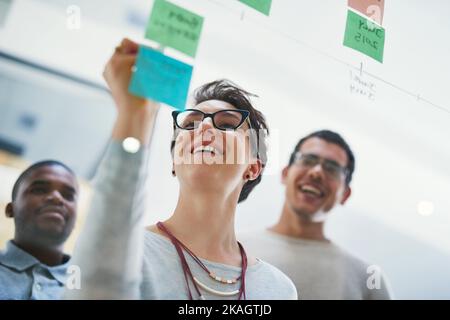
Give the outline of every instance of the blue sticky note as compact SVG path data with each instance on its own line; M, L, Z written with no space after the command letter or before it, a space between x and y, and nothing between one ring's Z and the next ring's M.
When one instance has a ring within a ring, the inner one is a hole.
M140 45L135 66L135 70L132 76L129 87L129 92L140 97L149 98L153 100L167 104L181 110L185 108L190 83L192 74L192 66L167 56L160 52Z

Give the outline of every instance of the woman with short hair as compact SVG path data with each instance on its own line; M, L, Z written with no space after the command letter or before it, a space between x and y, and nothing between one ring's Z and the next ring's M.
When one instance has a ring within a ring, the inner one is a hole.
M222 80L209 83L199 88L194 96L194 108L173 112L174 139L171 144L173 172L180 184L178 202L170 218L147 228L142 228L144 190L143 185L146 178L146 159L150 151L148 146L158 108L156 103L133 96L127 90L138 47L137 43L124 39L106 66L104 74L118 111L111 142L96 175L95 190L89 214L72 261L82 270L81 290L67 290L67 298L192 299L297 299L297 293L294 285L281 271L266 263L250 256L236 239L234 227L236 207L260 181L266 158L265 138L267 127L263 115L252 106L249 93L228 81ZM138 140L141 146L136 153L127 152L123 142L131 137Z

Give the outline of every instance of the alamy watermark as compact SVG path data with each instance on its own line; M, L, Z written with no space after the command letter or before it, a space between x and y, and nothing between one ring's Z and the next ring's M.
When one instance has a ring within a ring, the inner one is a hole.
M66 272L68 276L66 280L66 288L69 290L80 290L81 288L81 268L77 265L69 265Z
M81 29L81 9L79 6L75 5L71 5L66 8L66 15L67 13L66 21L66 25L67 29L72 30L77 30Z
M368 266L366 271L369 275L367 279L366 284L368 289L371 290L377 289L377 290L381 289L382 273L381 268L377 265L372 265Z
M225 165L256 164L259 159L265 166L266 174L273 172L277 172L278 168L279 140L280 136L278 130L272 130L269 137L264 129L248 129L226 130L227 131L213 129L201 130L184 130L176 129L173 138L175 142L173 150L173 160L175 165L189 164ZM267 163L267 159L270 159L270 163Z

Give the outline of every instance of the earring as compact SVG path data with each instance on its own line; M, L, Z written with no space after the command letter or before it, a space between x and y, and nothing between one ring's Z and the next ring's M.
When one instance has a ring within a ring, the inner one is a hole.
M176 176L175 171L176 170L172 170L172 176L175 177Z

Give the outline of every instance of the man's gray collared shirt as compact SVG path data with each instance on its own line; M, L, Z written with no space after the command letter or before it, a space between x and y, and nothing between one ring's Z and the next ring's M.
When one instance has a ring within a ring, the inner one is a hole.
M67 275L67 269L69 262L69 256L64 256L64 264L51 267L44 264L39 261L34 257L18 247L10 240L6 245L6 249L0 252L0 299L25 299L40 300L44 299L49 300L60 299L63 293Z

